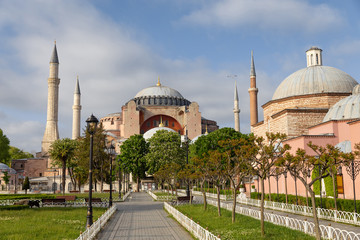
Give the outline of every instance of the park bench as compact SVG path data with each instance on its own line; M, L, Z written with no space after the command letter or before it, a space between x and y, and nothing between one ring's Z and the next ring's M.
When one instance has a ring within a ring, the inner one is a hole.
M76 195L66 195L62 196L56 196L56 199L65 199L65 201L75 201L76 199Z
M108 193L111 191L109 190L103 190L103 192ZM112 190L112 192L116 192L116 190Z
M190 200L190 196L178 196L176 202L177 204L182 203L189 202ZM193 196L191 196L191 200L193 200Z

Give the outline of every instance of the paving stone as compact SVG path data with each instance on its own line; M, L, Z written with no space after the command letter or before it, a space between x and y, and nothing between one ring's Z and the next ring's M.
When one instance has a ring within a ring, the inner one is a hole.
M116 212L105 226L103 230L98 234L97 239L119 239L136 240L134 239L145 240L163 239L170 240L192 240L191 236L181 225L171 218L168 215L163 208L163 203L153 201L151 197L146 193L140 193L131 193L127 201L117 204L118 211Z

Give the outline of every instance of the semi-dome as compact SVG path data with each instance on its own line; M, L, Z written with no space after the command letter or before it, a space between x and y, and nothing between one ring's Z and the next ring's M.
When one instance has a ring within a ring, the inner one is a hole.
M295 96L312 94L321 93L351 93L353 88L357 83L351 76L344 72L336 68L327 66L315 65L317 66L311 66L297 71L289 76L279 85L274 94L272 100Z
M11 168L7 165L3 163L0 163L0 172L8 172L10 174L16 174L16 170L15 170L12 168Z
M151 129L150 129L143 134L143 138L146 140L150 139L157 131L164 130L171 132L176 132L176 131L170 128L166 127L156 127Z
M328 112L325 116L323 120L323 122L329 121L332 120L338 120L353 119L360 118L360 90L359 92L360 86L356 85L353 90L353 94L339 101L330 108Z

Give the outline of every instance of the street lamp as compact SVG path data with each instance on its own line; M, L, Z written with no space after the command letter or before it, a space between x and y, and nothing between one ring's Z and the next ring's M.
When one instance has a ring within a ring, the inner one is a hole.
M92 172L93 152L93 137L96 131L97 123L98 123L98 119L92 114L86 121L87 125L87 130L90 135L90 146L89 165L89 199L88 204L87 221L87 225L88 229L92 224L93 222L92 209Z
M186 146L186 164L188 164L188 140L187 129L185 132L185 135L182 136L182 141ZM189 197L190 197L189 183L188 185L187 183L186 196Z
M109 207L112 207L112 165L113 157L115 154L115 148L113 144L111 142L110 145L107 149L109 155L110 163L110 192L109 203Z
M286 170L283 174L285 179L285 187L286 201L286 205L288 203L288 199L287 184L287 172Z
M358 161L355 162L353 158L351 164L346 167L346 170L348 174L351 178L353 182L353 186L354 204L354 211L357 212L356 203L355 186L355 180L360 171L360 162Z

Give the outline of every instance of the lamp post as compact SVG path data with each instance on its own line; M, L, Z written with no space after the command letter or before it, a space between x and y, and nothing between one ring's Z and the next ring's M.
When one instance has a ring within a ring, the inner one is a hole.
M115 154L115 148L113 144L111 143L109 147L107 148L109 156L110 162L110 192L109 203L109 207L112 207L112 165L113 157Z
M352 160L351 164L346 167L346 170L348 174L351 178L353 182L353 186L354 204L354 211L357 212L356 204L355 185L355 180L360 171L360 162Z
M185 145L186 149L186 164L188 164L188 138L187 131L186 129L185 135L182 136L182 141ZM186 196L189 197L190 197L189 183L188 185L187 183Z
M286 170L283 174L285 179L285 187L286 201L286 205L288 203L288 199L287 186L287 172Z
M98 120L93 114L86 120L87 124L87 130L90 135L90 146L89 165L89 199L88 204L87 221L87 225L88 229L92 224L93 222L92 209L92 172L93 152L93 137L96 131L97 124L98 122Z

